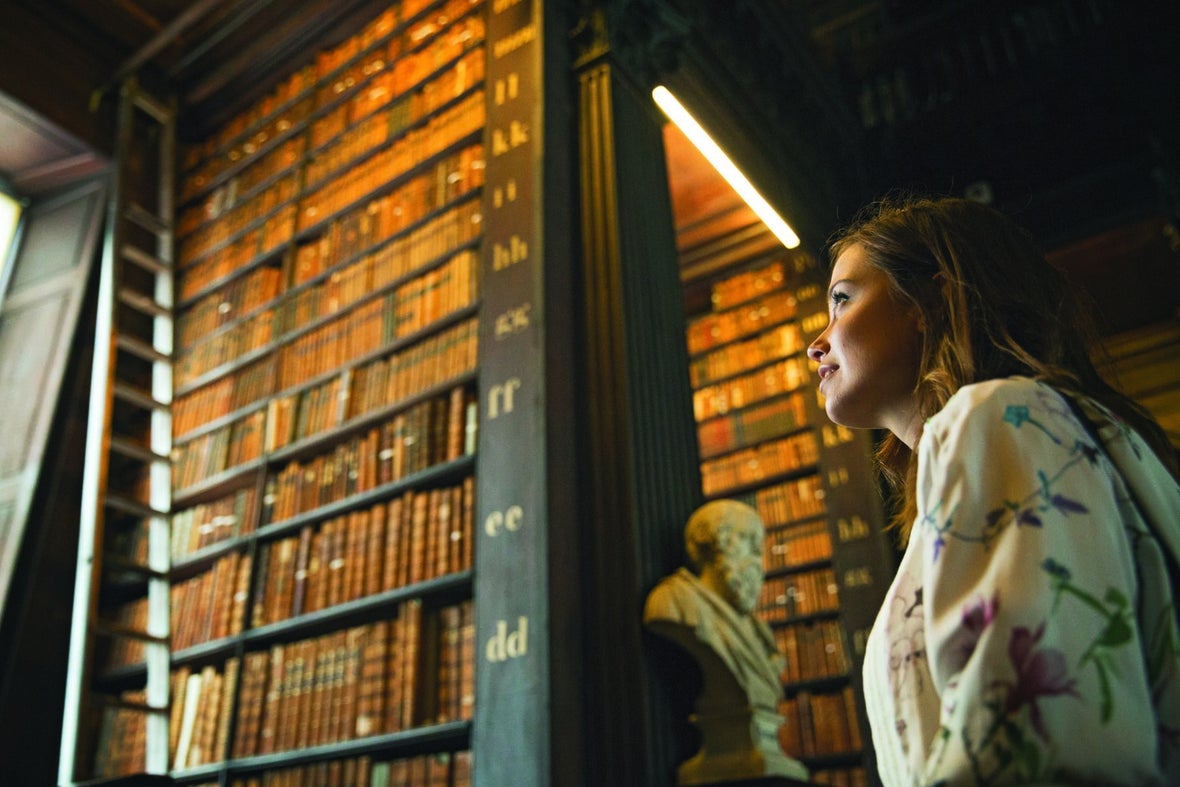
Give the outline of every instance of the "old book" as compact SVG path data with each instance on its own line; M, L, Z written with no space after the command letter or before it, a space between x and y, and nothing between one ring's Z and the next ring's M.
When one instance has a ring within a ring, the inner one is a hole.
M293 568L292 597L290 608L290 615L295 618L305 612L309 568L311 552L312 528L309 524L301 528L297 543Z

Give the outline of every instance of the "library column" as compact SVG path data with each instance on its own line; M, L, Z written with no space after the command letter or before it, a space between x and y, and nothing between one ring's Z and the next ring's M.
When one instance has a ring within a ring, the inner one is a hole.
M581 422L588 457L581 483L586 523L582 566L587 575L586 628L594 658L587 670L588 724L594 735L587 758L591 768L586 784L669 785L684 747L672 731L684 718L672 712L666 671L676 657L642 630L643 600L659 578L675 570L683 556L683 526L701 498L685 342L682 297L659 113L634 62L644 60L646 23L629 30L627 51L619 51L610 28L623 4L601 3L580 22L575 39L581 240L583 366L585 415ZM647 19L664 32L663 20Z
M481 787L534 787L575 784L581 779L580 626L573 464L570 364L570 224L568 156L548 154L568 149L568 131L549 117L569 115L560 108L569 72L560 55L568 48L559 8L546 8L541 0L489 0L488 20L486 176L483 206L485 229L481 265L480 388L475 595L477 649L475 721L473 731L474 781Z

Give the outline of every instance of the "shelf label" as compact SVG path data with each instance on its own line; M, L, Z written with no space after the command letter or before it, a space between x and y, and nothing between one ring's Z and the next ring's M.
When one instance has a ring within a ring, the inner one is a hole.
M508 125L507 129L499 128L491 131L491 150L493 156L500 156L510 152L514 149L526 144L530 141L530 130L528 124L517 120L511 120Z
M515 404L514 397L514 392L522 387L521 378L513 377L500 384L492 385L488 393L488 420L495 419L501 415L513 412Z
M852 643L854 651L858 659L864 656L871 627L862 627L856 629L851 632Z
M530 325L529 314L531 307L531 303L525 303L519 306L512 308L497 316L494 321L494 334L497 341L504 338L518 334L528 329Z
M516 629L510 633L508 629L508 623L505 619L496 622L496 633L488 640L485 650L486 659L490 663L498 663L525 656L528 651L528 618L524 616L519 616Z
M871 567L867 566L860 566L860 567L849 569L844 572L843 579L844 588L850 588L870 586L873 584L873 576Z
M503 106L506 102L517 98L519 94L519 74L515 72L511 72L504 78L495 80L493 86L493 101L498 106Z
M528 256L528 242L514 233L509 239L508 244L494 243L492 247L493 255L493 271L500 271L527 260Z
M520 528L524 510L518 505L513 505L502 511L494 511L485 518L485 531L489 537L496 537L501 531L516 532Z
M834 447L850 442L854 439L854 434L848 427L841 425L833 424L829 424L822 427L822 437L824 446L829 448Z
M837 532L839 541L843 543L864 539L870 537L870 529L868 524L864 518L858 515L854 515L848 518L839 518L837 521Z
M830 470L827 475L828 484L829 488L833 489L849 482L850 478L850 474L846 466L839 466L841 467Z
M494 208L502 208L506 203L513 202L517 199L517 186L515 177L508 177L502 186L498 185L491 188L492 200L492 204Z

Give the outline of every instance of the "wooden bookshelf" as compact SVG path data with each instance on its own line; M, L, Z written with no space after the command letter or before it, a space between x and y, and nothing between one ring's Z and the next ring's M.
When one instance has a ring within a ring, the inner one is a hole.
M350 20L350 33L287 74L275 75L275 88L219 131L180 152L183 174L178 185L171 600L170 766L176 783L244 785L262 783L471 785L471 727L475 712L474 562L481 280L484 234L486 4L481 0L402 0L366 20ZM96 719L95 776L112 777L142 771L136 716L111 706ZM99 654L98 667L110 680L131 683L142 673L142 651L131 645ZM106 612L110 626L135 626L146 615L146 599L131 597ZM134 562L147 542L127 527L107 550ZM125 706L143 701L131 687L120 694Z
M686 330L704 497L737 499L756 508L766 527L764 554L765 583L756 613L771 626L786 663L782 676L786 697L782 709L786 722L779 736L784 751L806 763L816 782L843 785L867 784L874 767L858 682L865 639L892 573L892 556L881 530L883 515L871 468L868 437L831 423L824 414L814 371L804 352L808 341L826 324L823 279L813 259L805 253L782 250L731 265L709 283L708 311L690 316Z

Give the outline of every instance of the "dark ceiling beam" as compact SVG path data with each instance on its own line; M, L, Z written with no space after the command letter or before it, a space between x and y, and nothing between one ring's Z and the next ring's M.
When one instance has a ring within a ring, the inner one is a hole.
M134 73L142 66L150 61L173 42L190 27L228 0L198 0L163 28L156 36L120 65L116 69L107 85L108 89L115 87L125 78Z

